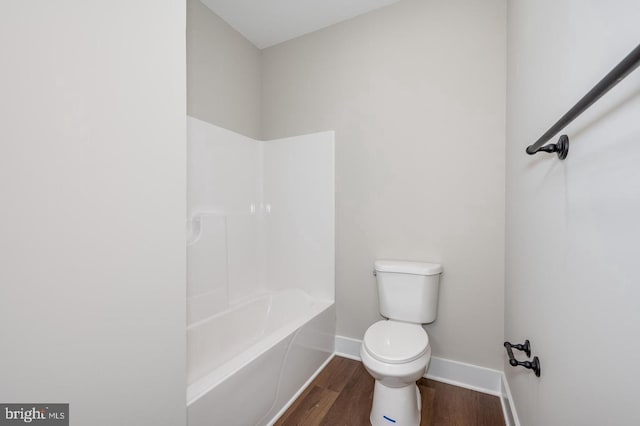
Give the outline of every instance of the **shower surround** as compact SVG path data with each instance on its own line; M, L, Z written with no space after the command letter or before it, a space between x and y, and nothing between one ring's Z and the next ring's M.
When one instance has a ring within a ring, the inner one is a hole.
M187 397L189 426L219 424L265 425L273 422L304 386L332 355L335 329L334 284L334 133L325 132L270 141L257 141L188 116L188 335Z

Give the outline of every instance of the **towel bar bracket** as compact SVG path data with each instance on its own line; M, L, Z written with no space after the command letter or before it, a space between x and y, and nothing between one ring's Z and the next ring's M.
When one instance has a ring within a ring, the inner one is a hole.
M541 151L549 153L557 153L558 159L563 160L567 157L569 149L569 139L567 135L561 135L557 143L553 144L549 144L542 146L538 148L533 148L533 144L526 149L527 154L532 155L536 153Z

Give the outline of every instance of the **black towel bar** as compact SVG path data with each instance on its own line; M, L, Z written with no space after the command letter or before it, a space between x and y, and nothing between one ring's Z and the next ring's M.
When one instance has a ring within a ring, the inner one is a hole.
M569 141L568 136L562 135L557 143L544 146L548 141L587 109L601 97L616 85L640 65L640 44L617 65L585 95L547 131L534 143L526 148L526 153L532 155L538 152L542 151L551 153L556 152L558 156L561 160L565 159L568 153L569 145Z

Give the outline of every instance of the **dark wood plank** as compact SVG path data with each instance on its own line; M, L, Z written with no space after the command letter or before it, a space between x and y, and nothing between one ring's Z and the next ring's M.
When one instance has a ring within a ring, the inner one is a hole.
M342 357L334 357L324 370L320 373L314 381L314 384L321 387L338 392L342 391L350 378L358 367L358 362Z
M288 418L292 413L296 411L300 405L306 404L307 397L314 387L314 382L312 382L302 393L286 411L277 421L273 426L277 426L283 424Z
M315 426L319 425L336 426L369 426L369 416L373 395L374 381L360 362L339 357L335 357L278 421L277 426ZM422 401L422 413L420 426L505 426L499 398L489 395L422 378L417 382Z
M288 410L283 417L276 422L275 426L295 426L299 425L312 426L318 426L340 393L338 392L313 385L311 385L303 398L299 399L300 403Z
M422 395L423 407L421 425L436 426L464 426L468 425L481 426L501 426L505 425L499 398L494 396L427 379L419 379L418 385ZM425 401L425 395L433 394L433 402Z
M424 383L427 388L433 389L434 397L433 411L430 413L431 421L428 425L433 426L445 426L443 425L460 426L473 425L473 412L476 407L472 403L467 393L468 390L459 388L433 381L425 380Z
M353 361L357 363L356 368L333 405L320 424L324 426L370 426L369 417L372 401L374 380L368 373L360 362Z
M477 397L478 399L478 410L476 410L477 420L476 425L496 426L494 425L505 426L504 416L502 410L501 402L499 397L478 393Z
M433 424L433 416L435 401L435 390L431 387L426 386L423 382L427 379L422 379L418 381L418 387L420 391L421 395L422 409L420 426L429 426Z

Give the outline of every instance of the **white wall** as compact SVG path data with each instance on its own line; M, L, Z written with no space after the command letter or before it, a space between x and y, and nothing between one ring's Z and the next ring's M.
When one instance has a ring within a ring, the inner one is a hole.
M188 94L187 101L188 115L254 138L260 138L260 91L261 53L255 46L198 0L187 0L187 70Z
M0 133L0 265L0 338L3 342L0 369L0 402L69 402L72 425L185 425L185 265L184 228L186 189L185 64L185 7L182 1L166 0L155 1L117 0L108 2L23 0L9 0L0 4Z
M521 423L528 426L583 425L623 425L640 424L640 413L637 408L637 380L640 375L640 365L634 361L639 349L640 320L638 274L638 242L640 238L640 147L639 96L640 74L637 70L564 130L571 142L568 158L561 163L555 155L541 154L530 157L523 152L640 41L640 5L637 1L513 0L509 2L507 144L507 226L505 324L505 337L512 341L531 340L534 355L541 358L542 375L539 379L525 370L505 367Z
M506 7L502 0L479 2L468 0L445 1L407 0L263 51L262 129L264 139L332 129L336 132L336 268L337 333L360 339L369 325L380 319L372 269L375 258L395 258L442 262L444 266L437 322L427 326L435 356L496 368L502 368L504 235L504 136Z

